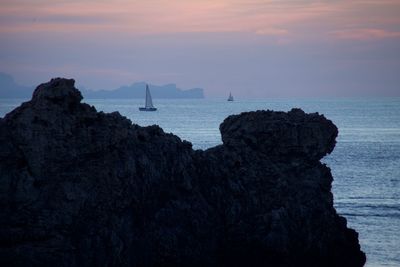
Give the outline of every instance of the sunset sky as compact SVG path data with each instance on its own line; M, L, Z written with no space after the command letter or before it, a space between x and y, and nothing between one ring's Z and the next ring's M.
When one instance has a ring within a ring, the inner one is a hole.
M0 72L11 74L19 84L36 85L55 76L71 77L76 79L78 85L91 89L110 89L140 81L156 84L175 83L182 88L203 87L208 97L226 96L231 91L237 97L313 96L400 96L400 0L334 0L330 1L280 0L143 0L137 1L117 0L113 1L99 0L68 1L46 0L0 0Z

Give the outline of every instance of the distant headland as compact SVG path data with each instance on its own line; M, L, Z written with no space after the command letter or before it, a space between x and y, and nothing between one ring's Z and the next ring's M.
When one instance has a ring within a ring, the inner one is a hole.
M127 86L122 86L116 89L110 90L97 90L81 89L82 93L85 98L116 99L125 98L144 98L145 94L145 89L146 82L137 82ZM195 88L184 90L177 87L176 84L156 85L149 84L153 98L182 99L200 99L204 98L204 93L202 88ZM19 85L10 74L0 73L0 98L31 98L34 88L34 87Z
M114 90L101 90L97 91L91 90L82 90L82 93L85 98L145 98L145 90L146 82L138 82L128 86L122 86ZM194 98L199 99L204 97L203 89L199 88L184 90L177 88L176 84L168 84L159 86L149 84L153 98L179 98L183 99L188 98Z
M5 73L0 72L0 98L31 98L34 87L24 86L17 84L12 76Z

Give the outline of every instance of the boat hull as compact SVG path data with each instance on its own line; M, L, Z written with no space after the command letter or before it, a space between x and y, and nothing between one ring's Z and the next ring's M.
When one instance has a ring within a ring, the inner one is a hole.
M158 109L154 107L153 108L139 107L139 110L142 111L155 111Z

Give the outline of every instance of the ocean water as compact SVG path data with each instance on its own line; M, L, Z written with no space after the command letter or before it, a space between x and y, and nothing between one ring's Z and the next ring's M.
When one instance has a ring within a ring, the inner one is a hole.
M301 98L291 99L237 100L229 103L225 99L215 100L169 100L153 99L157 112L139 112L138 107L143 105L143 100L133 99L109 100L88 99L84 101L94 106L99 110L107 112L117 111L141 126L159 124L167 132L171 132L192 143L195 149L205 149L222 143L218 126L228 115L248 111L264 109L287 111L296 106L307 112L318 112L323 114L337 125L339 129L337 144L331 155L326 156L323 160L331 169L334 177L333 188L335 206L339 214L346 216L349 226L358 232L362 249L367 255L367 266L400 266L400 98L326 98L314 99ZM0 113L1 117L20 104L21 100L0 100Z

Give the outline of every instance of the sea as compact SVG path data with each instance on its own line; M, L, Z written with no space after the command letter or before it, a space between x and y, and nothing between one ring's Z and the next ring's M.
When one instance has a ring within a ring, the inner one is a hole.
M222 143L219 128L220 123L229 115L248 111L263 110L288 111L294 107L301 108L306 112L317 112L324 115L335 123L339 129L336 147L333 152L321 160L331 168L334 179L333 185L334 203L337 212L346 218L349 226L358 232L361 247L367 256L366 266L400 266L400 98L273 98L269 99L246 100L238 99L230 103L224 99L200 99L194 100L152 99L158 110L154 112L139 112L138 107L144 104L142 99L85 99L84 102L94 106L100 111L109 112L117 111L128 118L134 123L144 126L156 124L162 127L165 132L170 132L192 143L194 149L206 149ZM0 99L0 118L23 102L19 99Z

